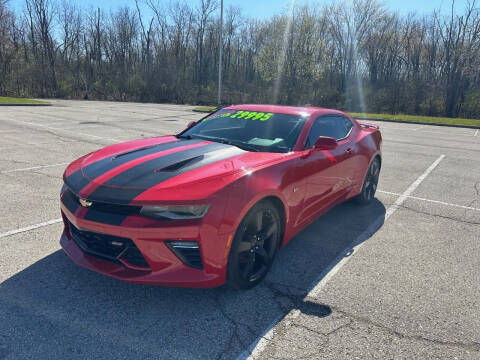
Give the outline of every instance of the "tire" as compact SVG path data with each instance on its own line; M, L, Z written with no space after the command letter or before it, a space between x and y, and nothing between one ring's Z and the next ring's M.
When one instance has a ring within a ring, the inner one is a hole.
M269 201L262 201L254 206L246 215L240 224L235 234L228 261L227 276L227 282L230 287L236 289L248 289L252 288L261 282L270 269L279 246L282 227L281 220L277 210L273 204Z
M355 199L357 203L363 204L367 204L371 202L374 198L378 183L380 171L381 167L379 158L377 156L372 162L369 167L366 174L363 184L361 192Z

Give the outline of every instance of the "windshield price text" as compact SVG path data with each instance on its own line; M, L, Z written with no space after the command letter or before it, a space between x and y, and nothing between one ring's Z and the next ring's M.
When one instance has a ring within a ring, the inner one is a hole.
M204 118L204 122L206 120L217 118L225 117L243 119L241 118L249 119L253 120L266 121L271 118L274 114L272 113L255 112L238 110L240 111L231 112L217 113L212 115L205 119Z

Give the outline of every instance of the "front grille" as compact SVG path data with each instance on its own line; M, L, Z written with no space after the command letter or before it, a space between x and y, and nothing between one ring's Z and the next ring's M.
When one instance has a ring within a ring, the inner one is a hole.
M140 214L141 207L139 206L122 205L102 202L92 201L92 204L87 208L88 210L84 218L87 220L113 225L119 225L129 216ZM62 202L69 211L73 213L80 207L79 197L70 190L68 188L65 192L62 198Z
M72 237L82 250L88 253L93 255L98 256L112 260L117 260L118 256L125 250L124 239L97 233L89 232L85 231L81 231L71 225L71 231ZM111 245L112 241L114 241L122 244L121 246L117 246Z
M89 210L93 210L101 212L108 213L123 215L136 215L140 213L141 207L139 206L122 205L102 202L93 201L91 206L88 207ZM62 200L66 206L74 204L77 206L79 205L79 197L70 190L69 189L65 191Z
M80 230L70 223L69 226L72 238L79 247L87 254L107 260L116 263L122 263L118 260L123 260L130 264L135 266L148 268L149 266L147 262L134 243L131 239L110 235L88 231Z
M137 215L140 213L141 207L139 206L122 205L114 204L99 202L92 202L91 208L90 206L89 209L99 211L99 212L110 213L128 216L131 215Z

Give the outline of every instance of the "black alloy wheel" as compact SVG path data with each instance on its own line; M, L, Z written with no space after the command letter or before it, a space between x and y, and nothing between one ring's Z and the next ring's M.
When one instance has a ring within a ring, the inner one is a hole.
M263 201L252 208L242 221L235 235L234 241L231 248L228 266L228 282L230 286L239 289L246 289L251 288L258 284L267 274L271 266L279 244L281 231L281 220L275 207L268 201Z
M357 196L356 200L362 204L366 204L372 201L375 195L378 183L380 172L380 162L378 158L375 158L370 165L367 171L364 181L361 193Z

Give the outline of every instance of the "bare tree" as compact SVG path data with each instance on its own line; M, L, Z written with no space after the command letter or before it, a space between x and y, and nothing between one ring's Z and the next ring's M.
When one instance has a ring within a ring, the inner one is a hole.
M279 103L298 105L309 103L330 107L381 112L480 117L480 14L476 0L470 0L463 11L453 11L447 16L436 13L421 16L410 14L403 16L387 10L385 6L375 0L332 0L324 6L301 5L288 12L261 20L245 17L238 8L227 8L223 32L223 44L218 43L219 21L218 0L200 0L197 7L184 0L173 0L168 4L160 0L135 0L135 6L123 7L107 12L100 8L85 8L72 0L25 0L24 11L13 11L6 0L0 0L0 93L27 96L53 96L79 98L189 103L215 103L219 49L223 49L224 99L230 103L247 102L273 102L274 88Z
M41 73L41 96L56 96L57 92L57 86L55 66L56 56L56 49L55 42L52 35L53 20L55 13L54 7L50 0L26 0L27 16L27 20L30 26L31 37L34 53L36 57L39 72Z
M476 9L476 1L468 2L464 15L456 15L454 9L454 1L452 1L450 18L441 21L437 12L435 15L440 31L440 35L443 45L443 65L442 69L445 79L445 113L447 117L457 116L460 111L460 101L464 93L463 81L472 59L472 54L479 54L480 19L478 9Z
M7 0L0 0L0 91L5 93L7 91L6 86L6 78L9 73L9 69L14 53L13 45L10 41L9 31L14 21L14 14L7 9Z

